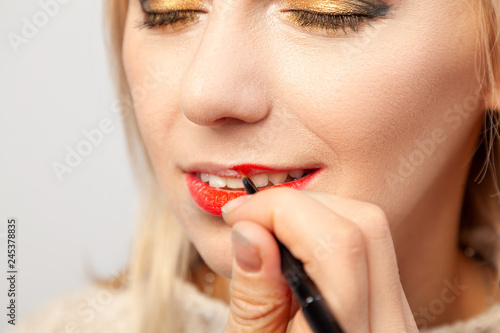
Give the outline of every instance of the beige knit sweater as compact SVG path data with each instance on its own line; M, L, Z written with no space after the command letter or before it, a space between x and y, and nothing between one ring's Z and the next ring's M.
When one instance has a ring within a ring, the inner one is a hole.
M64 295L50 302L6 333L93 333L97 332L116 333L128 333L128 321L132 310L128 302L128 294L125 290L117 292L97 287L89 287L80 291ZM186 315L182 319L185 333L222 333L228 316L228 306L221 301L207 296L198 291L194 285L178 279L175 291L178 296L182 295L183 302L179 304ZM457 322L452 324L421 330L426 333L449 333L453 332L476 333L485 332L500 333L500 304L496 304L484 313L464 322Z

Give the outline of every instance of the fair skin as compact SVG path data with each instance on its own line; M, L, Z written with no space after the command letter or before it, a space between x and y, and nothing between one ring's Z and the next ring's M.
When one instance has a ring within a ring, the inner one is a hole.
M140 0L130 0L125 31L123 60L139 128L167 202L207 264L220 275L231 279L231 310L227 332L284 332L287 322L295 317L291 332L309 332L301 312L292 307L287 285L280 274L279 253L273 234L303 263L346 332L378 332L415 331L417 326L431 326L471 317L485 310L484 271L493 280L492 273L464 256L457 246L459 218L468 168L481 128L486 102L478 97L480 86L475 66L476 22L468 1L444 0L406 1L314 0L294 1L249 0L175 1L181 9L201 10L198 20L171 28L138 29L137 22L144 16ZM322 166L321 174L307 190L275 189L260 192L223 216L210 215L195 204L185 185L186 170L196 163L216 163L228 167L249 163L292 169ZM340 7L351 8L359 2L378 8L381 16L360 24L359 29L331 32L301 26L281 11L292 7L312 11L329 5L329 12L338 13ZM251 254L232 242L231 231L236 230L250 242L261 266L250 272L233 257L233 251L249 259ZM454 280L466 288L440 311L424 312ZM327 242L333 246L319 257L318 247ZM172 2L150 0L149 6Z

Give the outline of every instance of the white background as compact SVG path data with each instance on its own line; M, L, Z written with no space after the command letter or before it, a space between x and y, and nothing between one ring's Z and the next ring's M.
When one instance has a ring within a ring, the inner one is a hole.
M87 272L92 271L103 277L111 277L126 264L131 248L131 242L136 220L136 189L128 159L119 115L113 112L112 104L116 101L103 38L102 0L66 0L68 4L59 4L59 11L47 20L16 52L8 38L11 32L23 37L24 18L34 24L34 17L45 12L40 4L55 0L30 0L14 1L0 0L0 235L0 278L0 332L4 332L7 326L5 305L7 301L6 264L7 258L5 240L7 217L18 218L18 321L46 302L59 294L81 288L89 283ZM76 150L79 143L86 139L82 132L98 128L99 122L108 117L116 130L103 135L103 139L81 163L59 181L51 165L55 162L66 164L67 146Z

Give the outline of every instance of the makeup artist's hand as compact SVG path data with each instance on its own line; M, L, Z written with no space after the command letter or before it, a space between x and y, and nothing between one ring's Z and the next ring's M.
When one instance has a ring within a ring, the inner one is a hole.
M297 306L281 273L279 249L273 234L287 247L294 256L303 262L305 271L315 283L346 333L355 333L419 332L401 285L392 239L386 216L380 208L372 204L324 193L300 191L286 188L274 188L236 199L226 205L223 211L223 219L233 227L233 246L234 252L230 312L225 332L281 333L286 331L289 321L293 319L289 332L296 333L311 332L302 312Z

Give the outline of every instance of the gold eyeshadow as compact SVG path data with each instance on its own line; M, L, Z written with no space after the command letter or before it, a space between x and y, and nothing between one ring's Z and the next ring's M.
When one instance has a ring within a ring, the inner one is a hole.
M325 13L343 14L346 13L359 13L374 16L383 16L387 11L389 6L380 0L284 0L283 2L291 9L315 11ZM202 8L206 7L206 0L140 0L141 5L146 12L159 13L169 11Z
M159 13L167 11L190 9L205 8L206 6L206 1L202 0L140 0L142 6L145 11L150 12L155 12Z
M321 13L344 14L348 14L355 13L373 16L380 16L385 14L389 8L387 4L378 0L304 0L285 0L286 7L293 7L290 9L316 11Z

